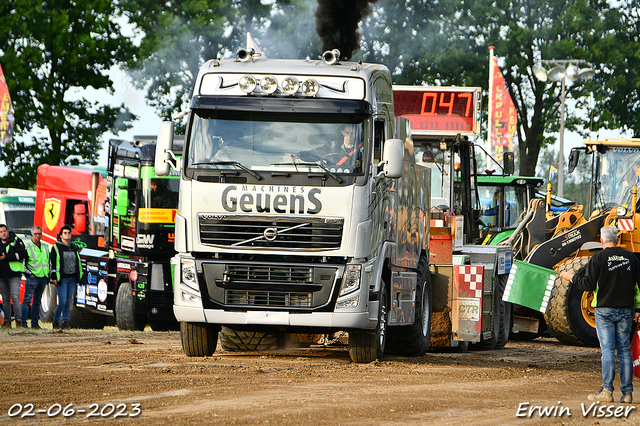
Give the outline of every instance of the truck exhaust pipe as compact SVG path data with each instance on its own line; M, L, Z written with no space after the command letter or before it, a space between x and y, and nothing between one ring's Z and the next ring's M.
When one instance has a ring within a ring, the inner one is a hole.
M339 63L340 56L340 52L338 49L334 49L329 51L329 50L324 52L322 57L325 62L326 63L330 65Z
M236 56L239 61L244 62L245 62L252 59L255 54L255 50L253 48L249 49L239 48L236 52Z

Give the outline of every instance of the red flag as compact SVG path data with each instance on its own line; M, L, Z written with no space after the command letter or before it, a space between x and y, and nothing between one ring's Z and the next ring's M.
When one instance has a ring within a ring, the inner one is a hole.
M0 143L9 144L11 143L13 138L14 116L14 112L11 103L8 87L1 66L0 67Z
M489 140L492 154L497 161L502 161L504 152L514 152L515 157L517 153L516 146L517 143L515 138L517 126L517 115L515 106L508 92L506 83L503 75L498 66L497 60L493 55L493 48L491 48L489 96L489 117L490 121L489 130Z

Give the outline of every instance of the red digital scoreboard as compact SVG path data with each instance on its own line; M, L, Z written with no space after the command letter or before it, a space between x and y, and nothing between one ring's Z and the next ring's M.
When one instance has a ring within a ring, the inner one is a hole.
M412 135L431 135L454 136L458 134L478 136L480 131L481 88L473 87L444 87L412 86L393 86L395 115L410 119Z

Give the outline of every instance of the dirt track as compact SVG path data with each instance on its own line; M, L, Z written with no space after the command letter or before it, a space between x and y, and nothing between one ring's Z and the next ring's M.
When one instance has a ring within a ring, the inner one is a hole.
M432 353L416 358L389 357L381 362L353 364L344 348L309 348L267 353L233 353L217 351L211 358L187 358L182 352L179 332L122 332L109 326L103 331L68 330L63 332L0 330L0 412L0 424L72 424L91 421L125 424L247 424L297 425L304 424L348 425L445 424L451 425L542 424L640 424L640 412L634 408L618 420L582 415L581 403L589 407L586 395L596 390L600 383L599 349L561 346L554 338L531 342L511 342L503 350L465 353ZM555 406L566 407L563 417L540 417L538 410L529 418L517 417L519 403L530 403L521 407L528 416L529 406L540 406L552 410ZM48 417L47 409L54 413L59 406L82 410L68 417ZM34 404L32 417L8 416L29 410L29 403ZM139 404L140 414L136 417L116 417L115 413L134 414L135 404Z

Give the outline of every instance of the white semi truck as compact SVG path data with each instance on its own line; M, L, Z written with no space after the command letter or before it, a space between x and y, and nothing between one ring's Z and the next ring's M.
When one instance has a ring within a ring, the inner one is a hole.
M327 53L324 61L268 60L240 51L241 60L211 60L203 66L197 78L188 121L181 175L179 209L176 219L174 311L180 323L185 354L198 357L214 353L220 325L269 332L325 333L348 329L350 356L359 363L382 358L389 334L411 336L408 351L418 355L427 351L430 335L430 286L428 265L429 217L429 170L414 163L411 138L395 126L390 72L381 65L338 62L336 53ZM156 174L168 173L173 133L172 122L163 123L159 132ZM349 148L342 147L347 133L355 132Z
M354 362L368 362L382 358L384 352L417 356L426 353L431 338L432 298L429 245L430 237L430 169L416 160L416 153L407 119L394 117L394 97L389 70L381 65L339 61L339 52L326 52L321 60L268 60L241 48L235 60L211 60L204 64L197 78L190 107L182 159L173 157L173 124L165 121L159 131L155 165L155 175L168 174L172 166L181 170L178 213L176 217L174 271L174 313L181 325L182 346L187 356L205 356L214 353L221 327L252 333L329 333L348 330L349 352ZM488 303L482 304L482 283L467 297L456 297L459 278L432 268L438 279L437 304L442 304L447 319L437 332L446 336L444 346L456 346L465 340L478 342L497 333L491 287L486 290ZM487 328L477 325L487 317ZM482 281L482 273L473 275L473 279Z

